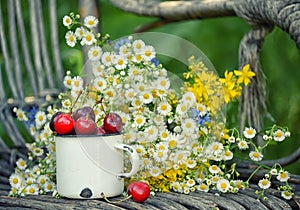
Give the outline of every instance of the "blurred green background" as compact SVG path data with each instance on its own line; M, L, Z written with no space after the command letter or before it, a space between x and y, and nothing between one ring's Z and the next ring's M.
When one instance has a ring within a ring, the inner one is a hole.
M289 139L282 143L270 146L265 154L265 158L279 158L289 154L300 146L300 132L298 128L300 124L300 85L298 79L300 76L299 66L300 62L299 52L293 40L284 32L280 28L275 28L272 33L268 35L263 45L261 53L261 62L266 78L267 90L268 94L267 103L269 111L276 121L276 124L289 127L292 135ZM237 17L228 17L224 18L219 18L188 21L173 23L150 30L177 35L193 43L202 50L214 65L218 73L222 76L226 69L233 70L238 68L238 52L239 44L243 36L251 29L244 20ZM110 33L112 40L128 35L133 34L135 29L139 26L155 21L157 18L143 17L121 11L111 6L107 0L100 0L100 11L101 15L100 22L102 34ZM79 73L83 64L83 60L80 48L69 48L65 43L64 35L67 29L62 24L62 17L72 11L77 14L78 6L74 1L68 0L66 1L58 1L58 11L60 38L60 46L64 69L69 70L75 73ZM238 114L238 110L236 104L233 106L229 106L227 115L228 123L232 126L238 126L237 118ZM178 64L171 60L165 60L164 65L170 71L178 70ZM297 162L287 167L290 172L300 174L300 159ZM272 126L273 123L266 119L265 126ZM178 71L185 71L184 66Z

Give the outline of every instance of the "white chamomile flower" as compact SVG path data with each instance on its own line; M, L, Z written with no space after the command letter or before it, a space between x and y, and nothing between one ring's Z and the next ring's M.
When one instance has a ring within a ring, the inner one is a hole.
M17 160L16 164L19 169L22 170L26 169L27 165L26 161L22 158L21 158Z
M157 109L158 113L164 116L168 115L170 112L172 108L170 104L166 101L163 101L158 104Z
M121 70L126 68L128 62L126 58L125 58L120 55L115 55L113 59L113 63L115 67L117 70Z
M136 63L140 63L143 59L142 55L138 54L135 55L134 56L133 54L132 61Z
M168 154L167 150L158 150L154 152L153 156L154 160L158 162L162 162L166 161L167 157L168 159Z
M104 93L105 100L109 100L108 101L115 99L117 93L116 92L113 88L109 88L105 90Z
M21 109L17 109L19 108L14 107L13 111L15 112L18 120L23 121L28 121L28 120L27 116L26 116L24 111Z
M151 176L156 177L158 177L162 172L160 168L156 166L153 166L150 170L150 172Z
M224 150L223 156L223 160L228 161L226 160L231 160L233 157L233 152L229 151L231 150L226 150L225 152Z
M64 78L64 79L63 83L66 88L71 89L72 87L72 77L70 75L66 75Z
M93 62L92 65L92 71L95 77L102 76L100 77L104 76L104 73L105 67L101 62L97 61L98 62Z
M220 179L217 183L217 190L219 190L221 192L225 193L229 190L230 186L230 182L228 180L224 179Z
M213 142L208 148L207 150L211 152L213 154L220 154L222 153L224 148L223 146L224 145L218 142Z
M194 179L189 179L186 181L186 185L189 187L193 187L196 183Z
M144 46L142 49L141 53L143 60L147 61L151 61L151 59L155 58L156 54L155 50L153 46L147 45L148 46Z
M267 179L263 178L265 179L261 179L258 184L258 186L262 189L267 189L271 186L271 182Z
M197 104L197 110L198 110L201 117L205 116L207 114L208 110L206 106L204 104L200 103L201 104Z
M243 133L245 137L246 138L250 139L254 138L256 134L256 130L254 128L250 127L248 128L247 126L243 132Z
M36 126L37 128L41 128L46 122L47 118L46 113L42 111L38 111L35 115L35 120Z
M168 145L170 149L174 149L178 147L179 143L179 135L174 134L170 134L168 140Z
M181 100L185 103L186 103L187 106L190 107L194 106L195 102L196 102L196 98L194 94L192 92L188 92L183 95Z
M216 165L211 165L209 168L210 173L215 174L217 174L221 172L221 169Z
M240 140L238 143L238 148L241 150L245 150L249 148L248 142L244 140Z
M49 179L46 175L40 175L39 177L38 175L37 181L38 185L43 186L46 184Z
M153 97L151 92L146 90L147 91L143 91L140 95L139 93L139 97L142 103L144 104L148 104L152 102L153 101Z
M74 32L70 31L68 31L65 36L66 42L68 46L73 47L76 45L77 40L75 35Z
M178 182L173 182L172 185L172 189L176 192L181 192L179 193L183 192L183 190L181 184Z
M165 124L164 123L164 117L159 115L157 115L153 118L153 122L158 126Z
M228 140L230 143L234 143L236 139L235 138L234 136L230 136L228 139Z
M131 101L132 101L136 94L136 93L133 88L131 88L125 91L125 96L126 100L130 102Z
M155 84L157 85L156 88L159 89L165 90L169 89L170 85L170 82L168 78L163 77L159 77L156 81Z
M71 25L73 21L72 20L70 16L66 15L63 17L63 25L67 27Z
M167 141L168 140L170 136L170 132L166 129L162 129L159 134L160 139L164 141Z
M277 175L278 173L278 172L276 168L272 168L270 171L270 174L273 175Z
M147 127L144 132L147 137L149 140L149 141L153 141L157 139L158 135L158 131L157 127L156 127L152 125L148 127Z
M93 28L97 26L99 21L98 20L96 17L92 16L88 16L84 18L84 25L88 27L89 28Z
M281 195L284 199L289 200L293 197L294 193L291 192L286 190L287 191L283 191L282 190Z
M183 164L187 159L187 158L190 154L190 152L188 151L183 150L179 150L174 154L175 153L171 153L175 155L171 158L170 156L170 159L175 163L179 164Z
M279 180L281 182L286 182L289 178L290 176L288 172L283 170L280 170L277 176L277 180Z
M132 45L134 52L138 53L142 51L142 50L145 46L145 43L141 40L135 40Z
M81 27L76 28L75 32L75 36L80 40L83 38L86 33L86 32L85 28L81 26Z
M36 179L33 177L28 177L26 180L26 184L29 185L30 185L36 182Z
M136 115L134 118L134 122L135 126L139 128L140 127L141 127L145 124L146 120L146 118L142 115Z
M209 190L209 186L204 183L200 183L197 187L198 190L204 192L208 192Z
M263 157L263 154L261 152L255 151L251 151L249 154L249 156L252 160L257 161L261 161Z
M72 80L71 86L73 91L82 90L83 88L83 79L79 76L75 76Z
M88 54L88 58L92 61L97 61L101 58L102 52L102 48L98 46L93 46L89 49Z
M96 90L102 91L107 87L107 83L105 79L101 77L97 77L94 81L94 83L93 83Z
M112 64L113 59L113 55L109 52L104 52L101 57L101 62L106 66L111 66Z
M34 148L32 151L33 155L37 157L42 156L44 154L44 150L40 148Z
M152 163L150 159L148 158L143 158L141 162L141 164L144 168L149 169L153 168L152 167Z
M139 145L134 145L133 147L140 156L144 155L146 152L145 147L143 145L137 144Z
M123 57L127 58L132 55L131 54L131 53L128 47L126 46L128 45L122 45L119 49L119 54Z
M62 103L62 107L66 109L71 108L72 104L70 100L71 99L66 99L61 102Z
M275 131L273 135L274 135L274 141L280 142L284 140L286 136L285 137L285 133L281 130L279 129Z
M51 192L55 189L55 185L54 182L47 180L47 181L44 186L45 193L46 192Z
M88 45L92 45L97 41L93 33L89 31L87 31L82 38L81 42L79 43L83 46L86 45L90 46Z
M16 173L12 174L9 178L9 182L11 186L18 189L22 184L23 180L20 174Z
M135 108L140 108L142 106L142 102L139 100L141 99L135 98L134 97L131 103L131 105Z
M197 162L195 160L191 159L187 159L185 163L185 165L189 168L194 168L197 164Z
M189 118L187 119L186 119L183 121L181 126L183 131L187 133L194 133L197 128L197 124L196 123L193 119Z
M184 103L181 103L177 105L176 110L176 114L180 115L178 116L186 115L188 110L188 106Z
M39 189L37 184L30 184L32 185L28 185L25 189L25 190L28 195L38 195L39 193Z

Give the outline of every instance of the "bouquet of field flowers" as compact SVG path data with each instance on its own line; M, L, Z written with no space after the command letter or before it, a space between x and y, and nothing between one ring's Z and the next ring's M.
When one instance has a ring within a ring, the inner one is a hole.
M208 69L202 60L195 56L189 57L187 71L182 74L183 81L170 74L158 60L155 48L141 40L130 36L113 41L108 36L93 32L99 21L93 16L86 17L83 22L79 22L80 16L72 13L63 18L63 24L69 29L65 36L67 44L72 47L79 43L89 47L88 55L89 61L88 69L91 73L84 72L81 76L72 75L71 71L67 71L64 81L66 91L60 94L58 105L43 107L34 107L30 110L14 109L19 120L24 121L34 138L34 142L28 145L28 160L19 159L16 164L15 173L11 175L10 180L11 187L10 196L23 196L31 194L43 194L49 192L55 192L55 143L54 136L49 126L49 122L53 114L59 111L69 112L83 106L88 106L93 108L96 117L95 121L99 126L102 122L106 112L115 112L121 116L123 124L123 142L132 145L139 155L142 163L139 172L128 181L144 179L151 187L152 191L166 192L171 191L187 194L192 191L198 190L207 192L211 189L215 189L221 192L231 192L235 193L248 186L250 180L239 180L236 165L233 161L235 152L246 151L250 160L255 161L261 161L263 157L262 150L272 141L280 142L290 135L287 129L275 125L261 132L247 126L241 134L237 129L225 129L224 105L240 97L243 85L248 85L255 74L247 64L240 70L226 71L224 78L219 78L213 69ZM258 184L261 189L258 194L263 195L264 190L270 187L272 176L276 176L278 180L286 184L280 189L285 199L290 199L294 193L288 183L289 173L276 164L271 168L265 167L269 170L264 179L260 180ZM265 145L256 146L254 139L261 134Z

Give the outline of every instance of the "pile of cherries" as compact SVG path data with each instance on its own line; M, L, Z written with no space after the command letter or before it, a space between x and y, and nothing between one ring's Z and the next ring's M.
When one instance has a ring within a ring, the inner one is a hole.
M112 112L107 114L104 119L102 126L98 127L95 121L95 114L92 108L88 106L84 106L76 110L72 113L56 112L52 117L50 121L50 129L57 134L62 135L98 135L105 134L120 133L122 130L122 121L121 117L117 114Z

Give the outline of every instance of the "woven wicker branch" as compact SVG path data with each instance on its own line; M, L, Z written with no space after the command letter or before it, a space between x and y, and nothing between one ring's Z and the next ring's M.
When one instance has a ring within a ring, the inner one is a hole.
M125 11L145 16L157 17L169 21L179 21L195 19L200 19L216 17L233 16L238 16L242 18L254 27L260 25L270 25L268 26L276 25L288 33L300 49L300 22L299 18L300 2L299 0L288 0L290 1L282 0L201 0L179 1L175 1L143 0L125 0L121 1L117 0L109 0L113 5Z

